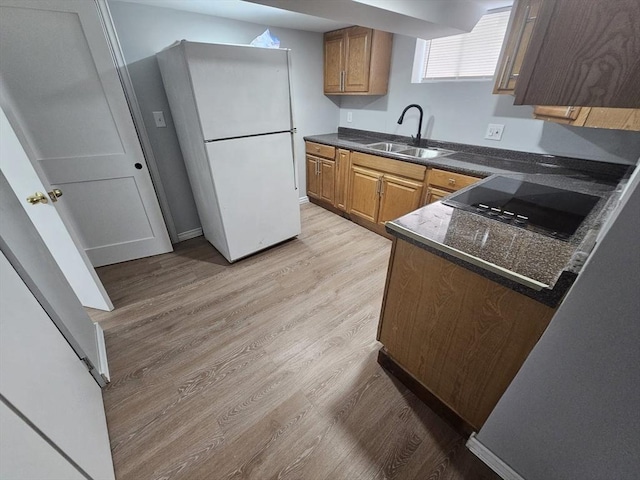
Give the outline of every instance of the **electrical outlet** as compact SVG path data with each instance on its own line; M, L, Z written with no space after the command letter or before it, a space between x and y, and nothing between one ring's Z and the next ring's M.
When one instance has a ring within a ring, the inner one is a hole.
M501 140L504 128L504 125L500 124L489 124L486 133L485 138L492 140L499 141Z
M348 113L347 111L347 121L348 123L352 123L353 118L352 113L350 110Z
M152 112L154 118L155 124L157 128L162 128L166 127L166 124L164 116L163 111L156 111Z

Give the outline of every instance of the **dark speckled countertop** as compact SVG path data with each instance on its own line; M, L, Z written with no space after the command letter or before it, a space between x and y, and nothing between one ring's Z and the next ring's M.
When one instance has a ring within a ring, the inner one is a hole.
M599 196L600 200L573 236L565 241L507 224L437 202L421 208L385 225L389 233L507 286L550 306L557 306L575 279L594 246L600 229L617 204L619 196L633 167L564 157L559 157L433 141L422 141L421 146L433 146L455 151L452 155L431 159L417 159L367 148L367 144L383 141L410 143L410 138L341 128L337 134L306 136L305 140L424 165L488 178L496 174L518 178L526 181Z

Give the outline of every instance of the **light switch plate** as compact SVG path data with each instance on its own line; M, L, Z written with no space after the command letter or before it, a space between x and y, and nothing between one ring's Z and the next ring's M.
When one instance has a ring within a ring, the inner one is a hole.
M152 112L154 118L155 124L157 128L162 128L166 127L166 124L164 116L163 111L156 111Z
M485 137L487 139L498 141L501 140L504 128L504 125L500 124L489 124L487 130Z

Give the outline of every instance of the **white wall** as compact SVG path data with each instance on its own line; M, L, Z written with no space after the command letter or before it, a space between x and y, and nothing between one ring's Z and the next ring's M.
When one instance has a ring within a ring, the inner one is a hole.
M626 203L602 240L598 245L548 327L480 431L477 439L527 480L566 479L598 480L603 479L636 479L640 470L640 409L640 378L637 371L640 360L640 298L637 293L640 282L640 188L637 181Z
M635 164L640 154L640 133L566 126L532 119L533 108L529 106L513 106L513 97L506 95L492 95L493 81L470 81L410 84L416 39L395 34L392 55L390 82L388 95L381 97L340 97L340 126L403 135L416 135L419 114L415 108L407 112L403 126L396 123L404 107L412 103L419 103L424 108L423 138L499 148L577 157L618 163ZM498 142L484 139L488 123L505 124L502 141ZM353 122L347 123L347 112L352 112Z
M155 54L177 40L183 39L202 42L247 44L264 31L267 26L193 13L126 3L110 0L109 5L142 112L168 198L178 233L198 228L200 225L168 103L164 90ZM292 74L294 113L297 130L295 149L301 197L306 195L303 136L336 131L338 118L338 106L323 94L323 37L321 33L309 32L274 27L269 30L281 40L281 47L292 49ZM151 111L164 110L168 128L155 128Z

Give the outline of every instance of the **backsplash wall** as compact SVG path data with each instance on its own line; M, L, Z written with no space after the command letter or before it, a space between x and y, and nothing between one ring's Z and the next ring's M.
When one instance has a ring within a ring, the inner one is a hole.
M387 96L367 97L332 97L340 106L339 126L404 135L416 135L419 115L415 108L406 113L403 126L396 123L404 107L412 103L418 103L424 109L423 138L539 153L559 155L626 164L636 164L640 156L640 132L573 127L532 119L533 106L513 106L513 97L506 95L492 95L493 81L466 81L410 84L416 39L395 34L392 56L389 90ZM502 141L485 140L484 136L489 123L505 124ZM352 122L347 122L347 112L352 112Z

